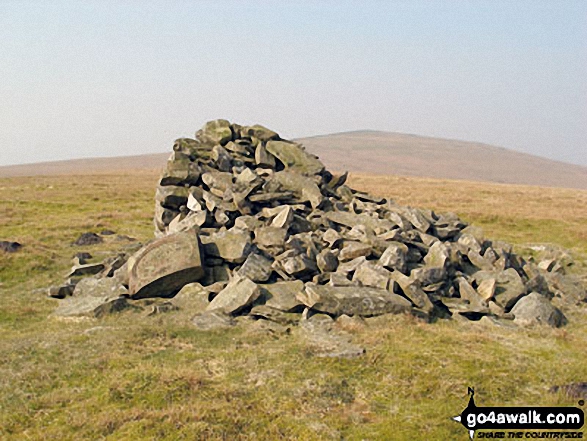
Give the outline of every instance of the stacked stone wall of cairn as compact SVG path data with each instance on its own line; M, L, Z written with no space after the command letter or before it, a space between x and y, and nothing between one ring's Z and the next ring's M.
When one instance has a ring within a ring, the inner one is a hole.
M307 152L301 144L283 139L275 132L259 125L245 127L222 120L208 122L192 139L178 138L156 189L154 222L156 239L133 254L119 254L114 271L110 260L100 272L52 289L54 297L65 297L56 313L62 315L101 314L138 305L141 298L168 298L167 309L191 307L195 311L194 324L203 328L230 325L239 314L277 322L297 317L302 320L317 312L336 318L342 316L372 317L385 314L408 313L429 321L453 318L476 321L486 317L494 321L522 324L541 323L559 327L567 322L563 311L587 300L579 279L565 274L572 261L565 252L539 260L525 259L513 252L511 245L485 238L480 229L466 224L453 213L438 213L399 205L390 200L357 191L346 185L347 174L330 173L317 157Z

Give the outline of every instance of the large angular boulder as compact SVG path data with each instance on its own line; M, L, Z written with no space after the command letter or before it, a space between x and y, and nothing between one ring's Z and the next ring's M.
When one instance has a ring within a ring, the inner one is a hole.
M515 317L514 322L523 325L541 324L548 325L552 327L561 327L567 323L567 319L561 311L550 303L548 299L539 293L533 292L519 300L510 311Z
M147 245L130 258L128 264L130 296L134 299L170 296L174 294L186 284L198 281L204 274L200 252L200 245L198 236L194 230L169 235L156 240Z

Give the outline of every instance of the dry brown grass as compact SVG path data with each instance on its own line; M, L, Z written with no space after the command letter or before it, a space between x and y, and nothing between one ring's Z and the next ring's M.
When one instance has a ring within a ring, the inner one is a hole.
M475 386L482 405L577 405L576 400L546 392L551 385L587 380L587 312L585 308L566 311L571 322L565 329L514 329L452 321L424 324L407 315L371 319L366 327L348 328L354 342L366 348L366 355L352 360L320 358L299 332L280 335L244 325L226 332L200 332L189 326L189 317L182 311L151 317L133 311L102 319L56 320L48 317L57 304L37 288L62 281L74 253L81 250L70 244L82 232L107 228L144 240L152 238L153 191L158 172L116 174L0 179L0 239L17 240L25 245L21 252L0 257L0 438L10 440L34 439L176 440L185 439L311 439L428 440L467 439L465 429L449 419L466 405L466 387ZM579 261L586 249L586 192L395 177L351 176L350 185L411 205L454 212L483 225L490 237L515 241L550 242L572 247ZM96 254L116 251L123 243L115 241L83 249Z

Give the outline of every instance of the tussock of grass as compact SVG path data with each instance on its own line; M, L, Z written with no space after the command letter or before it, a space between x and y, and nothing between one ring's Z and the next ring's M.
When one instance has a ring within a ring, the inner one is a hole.
M546 392L551 385L587 380L587 311L567 311L571 323L562 330L539 328L514 330L477 323L441 322L429 325L406 315L369 319L366 327L347 328L355 343L364 346L368 353L357 359L318 358L299 332L275 335L247 323L225 332L202 332L189 327L189 317L180 311L152 317L130 311L102 319L59 320L48 317L57 304L37 288L62 281L75 251L89 251L96 255L117 250L126 242L110 242L90 247L74 248L71 244L82 232L109 229L145 241L152 237L151 222L155 173L38 178L34 182L24 178L0 180L0 238L23 242L22 252L0 256L0 439L44 439L173 440L184 439L359 439L431 440L466 439L465 429L449 419L465 407L467 386L475 386L480 404L487 405L576 405L576 401ZM550 242L570 248L581 264L587 251L587 192L406 178L356 176L350 185L394 198L400 203L458 213L466 219L484 227L489 237L518 243Z

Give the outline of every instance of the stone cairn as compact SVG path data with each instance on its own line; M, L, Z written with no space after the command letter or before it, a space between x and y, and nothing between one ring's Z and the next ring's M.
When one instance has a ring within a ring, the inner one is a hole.
M227 325L240 315L280 322L286 316L303 320L318 312L336 318L344 315L364 317L407 312L428 321L453 318L526 324L537 322L559 327L567 322L562 310L586 301L587 296L579 280L565 274L570 262L568 255L528 261L513 252L511 244L485 239L479 229L468 225L452 213L444 214L397 205L393 201L356 191L345 185L347 174L331 174L317 158L295 142L284 140L276 133L260 125L242 126L223 120L210 121L191 139L178 139L157 188L154 221L156 239L132 253L123 253L98 265L77 260L67 284L49 289L51 296L63 299L55 314L63 316L86 314L97 315L141 305L141 299L166 298L154 312L187 307L195 311L194 324L205 329L211 323Z

